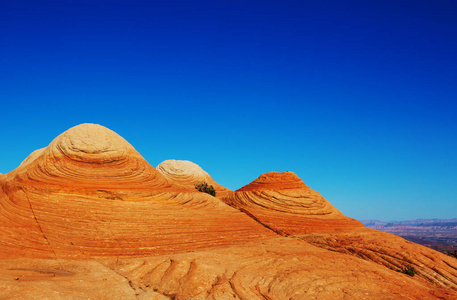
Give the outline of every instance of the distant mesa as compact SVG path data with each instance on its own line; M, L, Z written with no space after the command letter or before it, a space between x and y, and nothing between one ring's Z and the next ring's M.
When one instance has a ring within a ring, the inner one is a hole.
M219 184L205 171L201 167L194 163L190 161L182 160L166 160L158 165L156 168L168 181L180 186L186 187L190 189L194 189L196 184L200 183L205 182L213 186L216 192L216 197L221 198L231 192L230 190L224 187Z
M361 223L353 219L346 217L317 192L311 189L293 172L285 172L283 173L273 172L263 174L251 183L230 194L222 200L230 205L248 213L257 219L263 224L275 230L284 234L294 235L326 231L336 231L354 227L364 227Z

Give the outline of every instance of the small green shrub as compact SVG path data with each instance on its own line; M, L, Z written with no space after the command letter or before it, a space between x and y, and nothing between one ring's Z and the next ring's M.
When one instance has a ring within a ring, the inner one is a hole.
M207 193L213 196L216 196L216 192L213 186L211 185L209 185L205 182L201 182L203 183L199 183L195 184L195 188L199 191L202 192Z
M399 272L403 273L412 277L414 277L416 273L415 272L415 268L410 265L401 269L397 269L397 272Z

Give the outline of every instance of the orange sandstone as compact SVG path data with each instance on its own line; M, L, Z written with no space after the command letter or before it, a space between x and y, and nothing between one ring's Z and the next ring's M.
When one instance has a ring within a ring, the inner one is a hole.
M318 193L310 189L293 173L267 173L240 190L232 192L215 183L210 176L193 163L174 161L160 164L157 172L125 139L101 125L83 124L70 129L55 139L48 147L35 151L15 170L0 177L0 289L4 299L73 299L77 298L104 299L457 299L457 261L424 247L407 242L398 237L367 229L358 222L343 215ZM217 188L224 201L194 190L195 181L203 179ZM418 270L418 276L412 278L394 270L410 263Z
M70 129L58 137L46 148L34 153L17 169L7 174L2 178L0 196L0 257L60 257L89 258L95 256L108 256L155 255L239 243L274 236L272 232L259 226L246 215L221 203L218 199L195 190L173 185L146 161L128 142L112 131L99 125L83 124Z
M361 223L353 219L346 217L318 193L311 189L299 178L294 173L290 172L279 173L275 172L270 172L262 175L251 183L224 198L224 202L245 212L255 218L261 223L270 228L282 234L291 235L320 232L339 231L349 228L360 227L364 227Z
M360 222L346 217L318 193L309 188L304 182L291 172L279 173L273 172L264 174L249 184L224 198L225 202L243 211L265 226L283 235L305 241L316 246L369 260L393 270L400 270L411 266L415 268L418 277L425 281L444 287L448 287L457 290L457 260L426 247L412 243L394 235L366 228Z

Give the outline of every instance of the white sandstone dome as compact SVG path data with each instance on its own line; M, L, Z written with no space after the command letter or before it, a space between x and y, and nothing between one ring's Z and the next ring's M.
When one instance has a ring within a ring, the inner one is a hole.
M181 186L194 189L196 184L205 182L209 185L213 186L216 192L216 197L222 197L226 195L232 191L220 185L205 171L201 167L194 163L190 161L182 160L166 160L158 165L156 168L168 181Z
M180 160L167 160L157 165L156 169L166 177L170 177L175 180L183 179L184 180L194 179L195 180L206 180L210 177L208 173L204 171L201 167L194 163L190 161Z
M113 131L103 126L96 124L82 124L71 128L60 135L51 143L49 149L54 152L59 152L74 160L82 162L88 162L97 161L101 163L109 162L119 160L126 156L129 148L133 148L125 139Z
M44 184L56 187L62 186L85 189L119 188L128 189L149 189L168 188L169 184L165 177L158 172L122 137L113 131L103 126L95 124L81 124L69 129L57 137L45 148L34 151L18 168L8 175L14 177L18 176L24 181L32 181L36 184Z

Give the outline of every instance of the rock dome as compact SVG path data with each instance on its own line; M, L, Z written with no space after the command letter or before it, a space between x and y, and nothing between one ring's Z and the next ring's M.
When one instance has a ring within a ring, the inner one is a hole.
M177 185L186 187L194 190L196 184L200 183L205 182L213 186L216 192L216 197L221 198L228 194L231 191L217 183L210 175L199 166L191 161L179 160L166 160L158 165L156 169L171 182Z
M332 231L341 230L350 227L364 227L361 223L353 219L346 217L317 192L311 189L293 172L287 172L281 173L275 172L271 172L260 175L256 180L225 197L223 201L230 205L248 213L256 218L260 222L276 231L286 234L301 234L331 230Z

